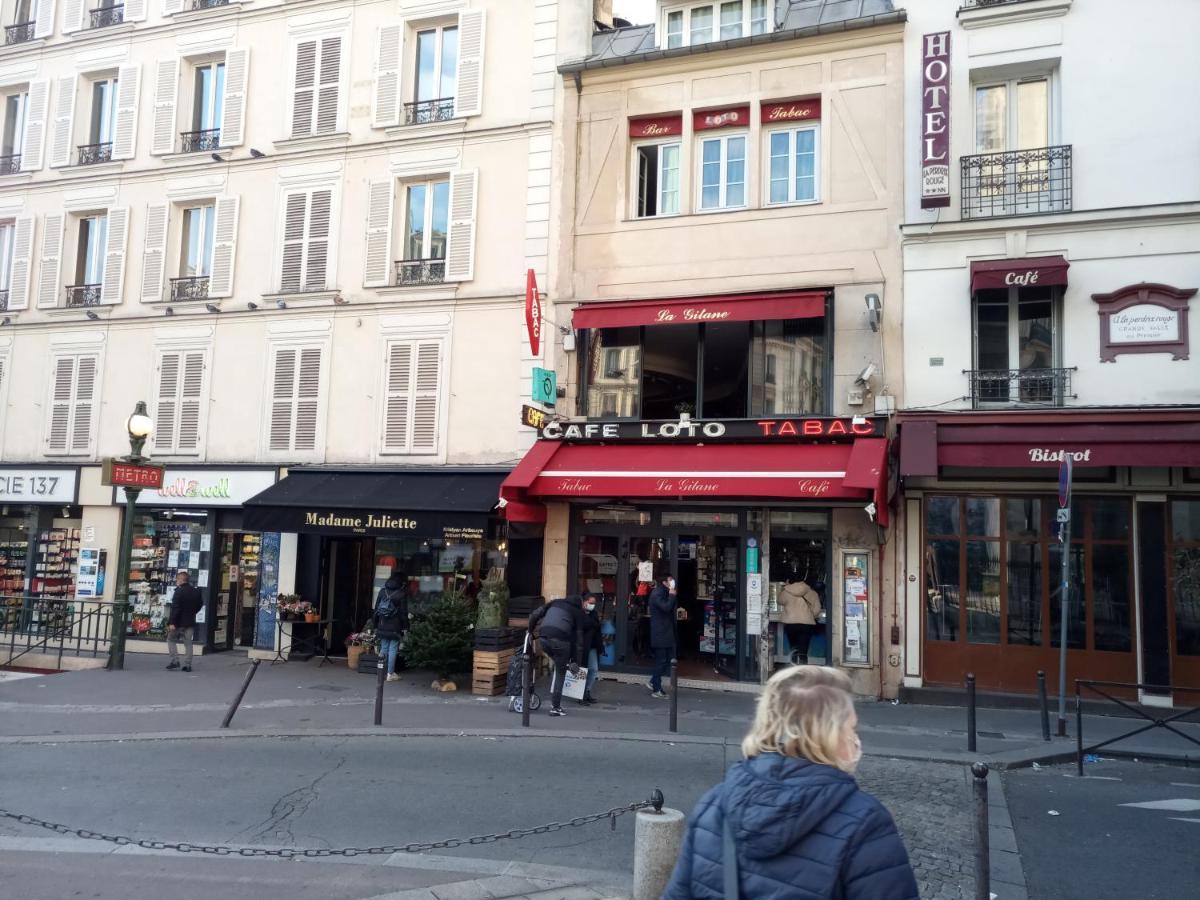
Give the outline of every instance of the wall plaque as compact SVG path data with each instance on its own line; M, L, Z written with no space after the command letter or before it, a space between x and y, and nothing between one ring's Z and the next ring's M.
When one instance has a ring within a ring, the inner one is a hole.
M1188 318L1188 302L1197 289L1179 289L1162 284L1144 283L1127 286L1109 294L1093 294L1092 299L1099 305L1100 327L1100 358L1102 362L1115 362L1119 353L1171 353L1173 361L1189 359Z

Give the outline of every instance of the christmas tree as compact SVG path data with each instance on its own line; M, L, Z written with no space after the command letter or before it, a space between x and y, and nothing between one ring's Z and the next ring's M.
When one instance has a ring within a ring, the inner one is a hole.
M406 660L411 666L433 670L443 680L449 679L452 674L467 671L471 668L472 626L469 604L461 591L447 591L421 616L414 621L409 631L406 646Z
M493 568L482 585L477 598L479 611L476 625L477 629L492 629L506 627L508 623L508 611L509 589L501 574L501 570Z

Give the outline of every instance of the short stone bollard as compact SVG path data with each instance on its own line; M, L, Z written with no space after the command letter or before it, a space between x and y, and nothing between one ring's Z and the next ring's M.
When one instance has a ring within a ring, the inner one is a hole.
M686 815L678 810L663 807L659 812L653 809L640 809L636 815L633 878L633 900L659 900L667 886L676 863L683 839L686 823Z

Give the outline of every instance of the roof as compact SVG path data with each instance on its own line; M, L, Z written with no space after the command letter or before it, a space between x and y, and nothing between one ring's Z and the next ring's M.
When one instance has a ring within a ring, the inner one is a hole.
M905 22L906 11L894 9L892 0L776 0L776 29L769 33L666 50L656 46L655 25L640 25L601 31L593 35L592 52L588 57L561 65L559 71L564 74L658 59L680 57L706 52L789 40L821 34Z

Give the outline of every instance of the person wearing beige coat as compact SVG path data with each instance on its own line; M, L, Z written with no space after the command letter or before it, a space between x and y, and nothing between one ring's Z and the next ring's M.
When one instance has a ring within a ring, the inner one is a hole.
M817 622L822 609L820 597L815 590L804 581L797 579L790 579L779 595L781 610L781 621L792 652L807 660L808 649L812 634L817 630Z

